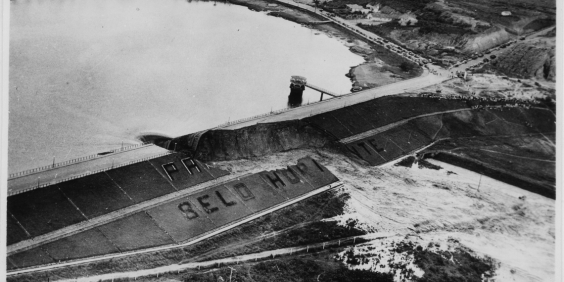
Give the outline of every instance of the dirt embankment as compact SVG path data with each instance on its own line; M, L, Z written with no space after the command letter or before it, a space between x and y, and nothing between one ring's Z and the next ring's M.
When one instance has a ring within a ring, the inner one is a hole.
M308 124L301 121L288 121L276 123L260 124L235 130L212 130L207 132L200 138L196 152L191 152L195 157L204 161L217 161L243 159L262 156L274 153L304 148L317 148L322 147L330 142L330 137L325 135ZM174 138L171 144L177 143L177 150L186 151L192 150L184 137Z
M413 129L429 137L425 142L412 140L413 145L424 146L433 141L444 140L425 151L433 153L451 153L491 168L483 172L492 177L549 197L554 193L554 171L555 161L549 157L554 155L553 140L548 139L555 130L554 114L548 109L517 107L487 109L458 111L417 118L409 122ZM325 130L334 130L331 123L318 123L307 119L276 123L258 124L234 130L211 130L202 135L197 148L191 147L191 138L181 137L174 139L172 143L177 143L177 150L190 151L196 158L206 161L216 161L246 159L269 155L273 153L310 148L337 147L336 138ZM347 118L345 112L340 112L334 124L346 124ZM468 99L466 107L479 107L480 103ZM385 132L377 136L384 138L397 138ZM388 107L392 116L398 107ZM339 152L348 156L347 149L343 148ZM387 110L379 110L379 114L386 115ZM470 169L475 170L474 166L464 165ZM400 138L394 142L406 142ZM399 157L407 153L397 152ZM355 131L356 135L363 131Z
M454 154L443 152L427 155L434 159L460 167L476 172L500 181L549 198L554 199L556 196L556 192L553 186L517 175L487 164L475 159L468 158Z
M481 52L507 42L512 39L513 35L512 35L504 29L500 28L493 28L489 30L480 34L472 35L467 35L462 42L466 41L463 45L462 50L470 53L477 52Z
M555 37L547 38L543 38L539 37L534 39L519 42L500 55L498 59L492 63L492 68L504 74L517 77L551 81L555 81L556 77L555 44Z
M358 66L351 68L348 74L356 87L361 87L365 89L381 86L399 81L416 77L421 75L423 71L418 65L396 54L389 51L380 45L370 44L365 47L357 46L351 47L351 51L363 56L366 62Z
M528 110L511 110L507 109L503 111L496 110L474 111L460 112L421 118L413 122L420 129L435 137L439 142L423 151L421 155L471 170L498 180L550 198L555 198L555 147L554 142L555 120L553 115L547 110L532 109Z

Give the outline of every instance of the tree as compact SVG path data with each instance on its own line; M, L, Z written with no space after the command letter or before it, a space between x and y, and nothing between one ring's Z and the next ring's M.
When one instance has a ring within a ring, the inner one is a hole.
M404 72L408 72L412 70L413 70L413 65L407 62L402 62L399 67L400 67L400 69Z
M317 12L317 8L319 7L320 1L321 0L313 0L313 1L315 8L315 12Z

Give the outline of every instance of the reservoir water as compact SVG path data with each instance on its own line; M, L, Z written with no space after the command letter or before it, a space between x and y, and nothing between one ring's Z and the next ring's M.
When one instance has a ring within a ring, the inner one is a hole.
M351 53L343 43L295 23L260 12L254 12L242 6L210 2L191 2L176 0L153 1L149 0L11 0L9 95L9 173L51 164L54 157L57 162L137 143L136 136L145 133L157 133L170 136L177 136L216 126L223 123L287 107L289 80L292 75L306 76L309 82L338 93L350 93L351 81L343 75L353 66L363 62L362 58ZM304 93L304 103L318 101L319 94L307 89Z

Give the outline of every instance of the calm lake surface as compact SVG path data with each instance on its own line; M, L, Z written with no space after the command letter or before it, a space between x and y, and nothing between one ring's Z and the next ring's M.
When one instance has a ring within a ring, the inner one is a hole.
M136 137L144 132L176 136L216 126L223 123L287 107L290 75L303 75L312 83L339 93L348 93L352 83L344 75L350 67L362 63L364 59L351 53L343 43L295 23L250 10L245 7L211 2L128 0L69 0L47 1L41 0L11 1L10 58L9 173L50 164L54 156L57 162L137 143ZM319 100L319 94L306 89L303 102Z

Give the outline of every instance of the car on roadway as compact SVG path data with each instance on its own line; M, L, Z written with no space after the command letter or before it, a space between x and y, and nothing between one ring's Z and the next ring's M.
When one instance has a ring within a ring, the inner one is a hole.
M495 59L496 57L496 55L491 55L490 57L491 59Z

